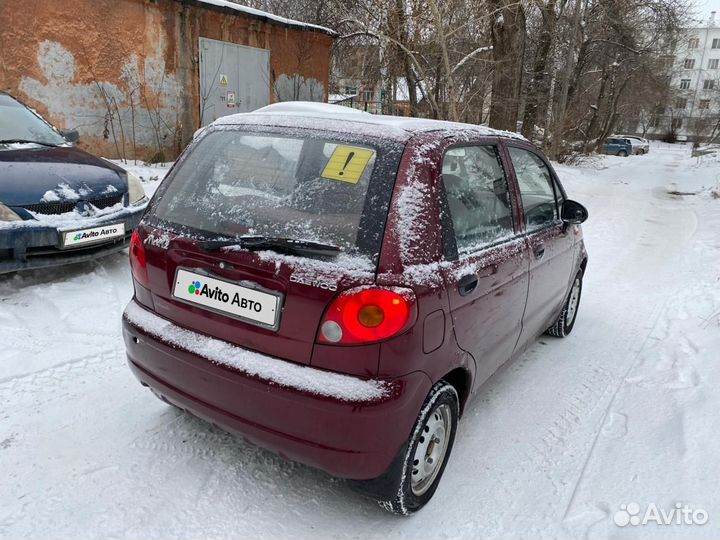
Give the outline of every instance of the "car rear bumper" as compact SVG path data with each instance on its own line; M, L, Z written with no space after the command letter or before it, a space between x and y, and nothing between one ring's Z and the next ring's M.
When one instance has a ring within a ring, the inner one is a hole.
M219 344L227 350L228 344L181 328L142 308L133 299L123 318L123 332L129 364L134 374L142 383L173 404L228 431L243 435L249 441L285 457L323 470L334 476L362 480L377 478L385 472L408 438L422 404L431 386L431 380L423 372L415 372L397 379L364 381L356 377L342 376L351 385L385 385L388 391L379 397L354 399L345 395L320 395L310 390L263 379L262 367L253 375L231 366L214 362L158 335L157 327L140 324L127 311L137 309L182 333L183 341L196 337L210 343L209 350ZM252 353L262 363L267 362L268 373L281 373L288 365L308 378L336 376L330 372ZM231 346L242 355L242 348Z
M144 205L137 208L125 208L121 211L105 215L100 218L90 218L86 221L80 220L70 225L61 225L55 226L41 222L22 222L20 226L0 226L0 274L14 271L47 267L92 260L121 250L129 245L130 236L139 223L145 209ZM120 223L125 225L125 235L105 242L95 243L71 249L60 249L62 233L71 230Z

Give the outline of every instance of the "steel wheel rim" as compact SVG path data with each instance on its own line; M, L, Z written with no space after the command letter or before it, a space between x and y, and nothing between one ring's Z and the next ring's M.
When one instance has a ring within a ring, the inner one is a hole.
M446 454L450 437L452 422L451 408L446 404L442 404L432 412L423 425L413 459L411 475L411 488L414 495L421 496L432 486L440 470Z
M568 303L567 316L566 318L567 324L572 324L575 318L577 312L577 308L579 303L580 293L580 278L576 278L571 291L570 298Z

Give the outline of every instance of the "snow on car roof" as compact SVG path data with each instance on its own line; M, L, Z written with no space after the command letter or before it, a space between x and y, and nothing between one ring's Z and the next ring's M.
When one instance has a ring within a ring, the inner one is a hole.
M292 19L287 18L257 9L249 7L226 0L194 0L200 3L233 10L255 17L268 20L282 24L286 26L309 30L316 30L335 36L338 34L334 30L321 26Z
M265 106L252 112L251 114L270 113L304 113L321 115L350 114L371 115L363 111L349 107L338 105L318 102L306 101L288 101L286 102L280 102Z
M496 136L523 140L527 140L520 134L479 125L430 119L371 114L347 107L324 103L295 101L272 104L252 112L232 115L222 117L213 122L212 126L222 126L248 124L273 125L291 127L348 131L348 123L355 124L352 129L370 134L405 140L413 133L420 132L437 131L471 133L481 136Z

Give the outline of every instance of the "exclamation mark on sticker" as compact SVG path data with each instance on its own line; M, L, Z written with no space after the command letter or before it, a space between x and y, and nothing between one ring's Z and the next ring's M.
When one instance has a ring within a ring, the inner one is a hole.
M344 171L349 163L350 163L355 154L355 152L350 152L342 169L338 174L341 176L344 174Z

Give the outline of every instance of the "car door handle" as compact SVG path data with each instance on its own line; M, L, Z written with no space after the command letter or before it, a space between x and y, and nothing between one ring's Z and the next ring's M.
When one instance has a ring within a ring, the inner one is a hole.
M473 292L477 286L479 281L477 274L469 274L461 277L458 281L458 291L461 296L466 296Z
M533 248L533 252L536 259L542 259L545 253L545 248L544 244L540 243Z

